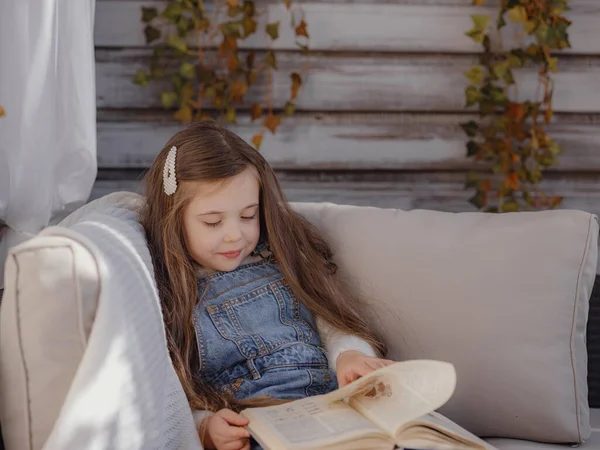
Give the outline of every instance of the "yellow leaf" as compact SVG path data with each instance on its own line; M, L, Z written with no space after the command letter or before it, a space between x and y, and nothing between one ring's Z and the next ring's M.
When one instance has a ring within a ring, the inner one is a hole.
M186 105L184 106L183 106L174 114L174 118L182 122L183 123L190 123L192 120L192 111L190 107Z
M262 106L258 104L253 104L251 108L251 120L253 121L261 117L262 115Z
M226 120L230 123L236 123L236 110L233 108L231 107L227 109L226 118Z
M550 71L556 73L558 70L557 63L558 65L558 58L554 57L552 57L548 59L548 67Z
M478 6L479 6L483 5L484 1L485 0L473 0L473 5Z
M523 22L527 21L528 18L527 13L525 7L524 7L520 5L512 8L508 11L508 15L509 19L513 22Z
M227 5L230 7L234 7L238 5L238 0L227 0Z
M194 88L192 84L188 82L188 83L183 84L181 93L182 103L184 104L193 98L195 94L195 92Z
M0 105L0 117L4 117L6 114L6 112L4 108Z
M270 130L272 134L275 134L275 132L281 121L281 118L271 113L269 115L264 118L264 120L263 125Z
M252 143L258 151L259 147L260 148L263 138L263 133L259 133L252 137Z
M242 101L243 97L246 93L248 89L248 85L245 82L241 81L236 81L230 85L230 95L232 100L235 101Z
M529 34L533 33L536 29L538 25L536 21L534 20L527 20L524 25L525 31Z

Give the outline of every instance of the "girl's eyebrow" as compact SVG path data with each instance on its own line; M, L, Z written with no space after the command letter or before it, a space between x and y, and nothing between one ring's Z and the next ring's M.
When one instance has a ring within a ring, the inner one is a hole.
M209 211L211 212L207 212L196 214L199 216L203 215L222 214L226 212L218 211ZM252 204L247 206L242 209L242 211L243 211L252 207L258 206L260 204L256 203L254 203Z

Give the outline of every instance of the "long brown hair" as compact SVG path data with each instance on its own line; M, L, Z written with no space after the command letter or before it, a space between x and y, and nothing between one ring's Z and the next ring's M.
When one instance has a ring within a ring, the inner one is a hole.
M187 250L182 217L184 209L193 196L186 188L186 182L219 181L235 176L248 168L254 168L258 176L260 188L260 219L261 233L266 236L271 250L288 284L298 299L309 309L337 329L361 337L372 345L381 357L386 350L382 341L365 318L365 309L358 300L335 275L337 267L333 261L331 248L314 226L289 206L274 172L260 153L235 134L211 121L194 122L172 137L158 155L144 179L145 194L147 201L141 215L141 221L145 229L153 261L156 280L164 317L169 350L176 371L192 408L214 411L226 407L238 410L244 403L226 397L210 388L199 376L199 357L193 320L194 308L197 303L197 279L193 262ZM173 195L167 196L163 190L163 169L168 152L172 146L177 146L176 173L178 188Z

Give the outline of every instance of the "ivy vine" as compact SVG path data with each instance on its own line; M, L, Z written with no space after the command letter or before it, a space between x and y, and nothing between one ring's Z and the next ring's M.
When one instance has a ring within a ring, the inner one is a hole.
M558 71L558 60L553 51L570 47L567 29L572 23L562 15L568 8L568 0L501 0L495 25L488 15L472 15L473 28L465 34L476 42L482 44L483 50L479 57L479 63L470 68L465 74L470 83L465 92L467 107L477 106L480 119L460 124L469 139L466 145L468 157L477 162L484 162L492 170L483 174L472 171L467 174L466 187L476 191L470 201L476 208L489 212L510 212L535 209L552 209L560 205L562 196L548 195L539 188L543 170L557 164L557 157L563 150L559 144L547 135L545 128L551 121L553 114L552 104L554 84L551 74ZM538 75L538 86L535 98L519 101L517 85L513 71L524 67L536 67ZM501 31L509 21L517 29L514 47L505 49ZM473 0L473 5L482 5L485 0Z
M270 7L251 0L214 0L207 4L202 0L166 0L164 8L142 7L141 20L146 24L144 30L146 43L152 45L153 53L149 65L137 71L133 80L136 85L146 86L153 81L162 80L166 88L159 94L163 108L175 110L174 118L184 123L209 117L233 123L237 123L237 111L241 108L249 109L251 121L260 123L260 129L252 138L253 146L260 148L266 129L274 134L284 117L294 114L295 102L302 84L302 74L307 68L291 72L289 96L284 105L275 105L273 99L273 70L277 70L277 54L270 48L263 52L252 50L240 51L238 42L263 31L271 44L279 38L280 22L271 22L259 28L259 19L264 9ZM289 13L297 47L304 53L308 52L308 27L302 10L293 6L291 0L282 0ZM262 83L266 86L265 99L247 106L246 96L253 86Z

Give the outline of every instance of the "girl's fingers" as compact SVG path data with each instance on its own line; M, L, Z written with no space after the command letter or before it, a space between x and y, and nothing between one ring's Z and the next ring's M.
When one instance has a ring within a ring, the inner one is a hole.
M235 427L230 427L230 438L233 440L246 439L250 437L250 434L245 428L241 427L233 426Z
M240 427L245 426L249 423L249 419L245 418L231 410L227 409L222 409L218 413L228 424Z
M239 440L235 440L225 443L222 447L223 450L235 450L248 449L250 448L249 444L249 440L246 439L242 440L237 439ZM219 447L219 450L221 450L221 447Z

